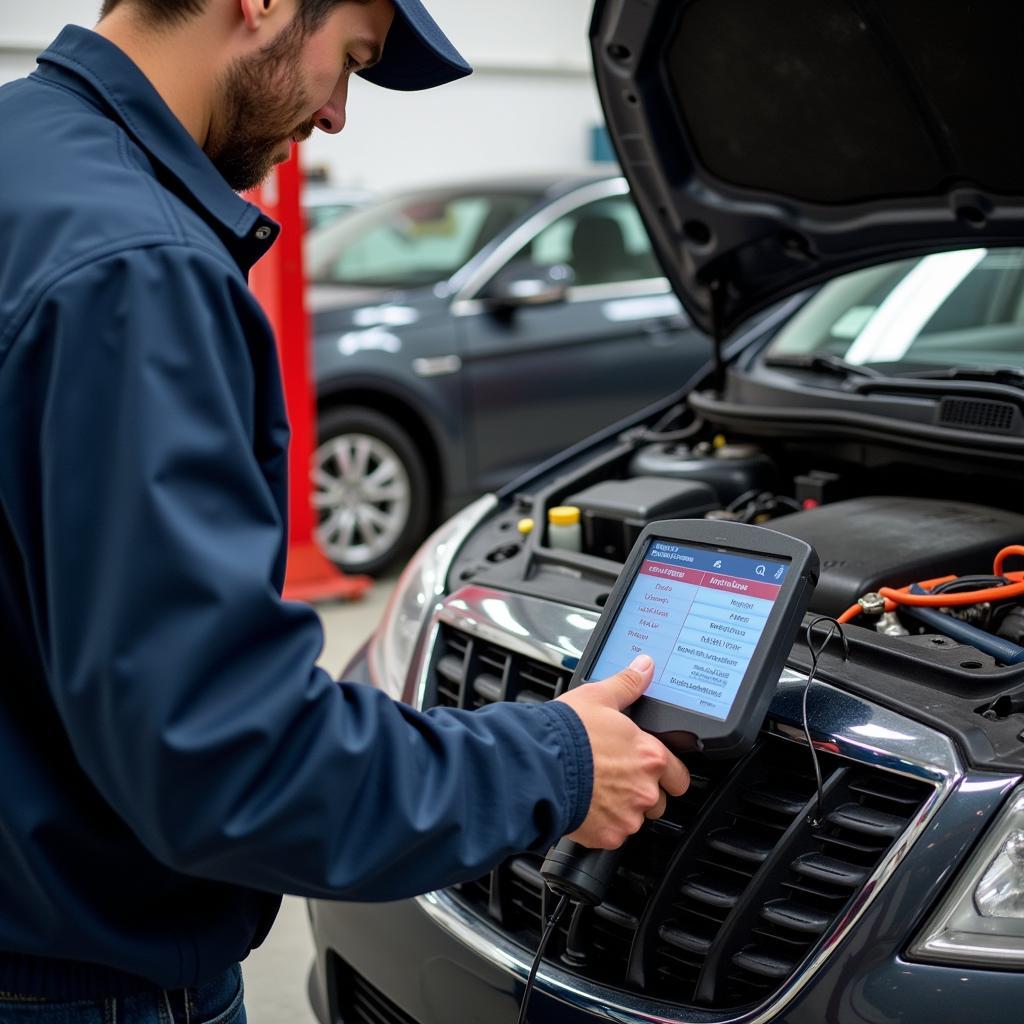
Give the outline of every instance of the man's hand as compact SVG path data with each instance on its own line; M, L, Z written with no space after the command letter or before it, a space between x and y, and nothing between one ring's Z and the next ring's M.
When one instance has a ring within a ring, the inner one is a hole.
M668 795L680 796L688 789L690 778L687 769L662 743L636 726L622 711L641 696L651 681L654 665L647 655L639 655L629 667L606 680L580 686L558 698L572 707L582 721L591 745L594 770L593 792L589 810L580 828L567 838L590 848L615 849L642 827L645 818L659 818L664 812Z

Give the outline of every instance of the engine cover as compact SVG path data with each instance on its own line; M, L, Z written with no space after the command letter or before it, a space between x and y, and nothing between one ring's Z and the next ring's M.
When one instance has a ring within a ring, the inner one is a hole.
M769 527L810 543L821 559L821 576L809 609L820 614L838 615L865 594L884 586L901 586L944 575L991 573L994 555L1005 545L1024 543L1024 516L994 508L959 502L903 497L862 497L824 505L816 509L776 518Z

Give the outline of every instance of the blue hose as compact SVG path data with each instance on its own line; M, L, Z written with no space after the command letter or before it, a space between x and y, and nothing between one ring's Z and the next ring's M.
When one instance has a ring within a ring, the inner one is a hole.
M935 609L909 605L900 605L900 612L939 633L947 636L991 656L997 661L1005 665L1014 665L1024 662L1024 647L994 635L952 616ZM917 584L910 586L910 593L923 595L929 593Z

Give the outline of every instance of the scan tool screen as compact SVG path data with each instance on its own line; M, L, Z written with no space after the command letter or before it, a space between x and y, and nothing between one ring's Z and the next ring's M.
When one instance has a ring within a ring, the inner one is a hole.
M727 717L789 567L788 561L708 548L656 538L652 540L589 676L593 680L603 679L626 667L640 652L650 655L656 665L647 697L723 720Z

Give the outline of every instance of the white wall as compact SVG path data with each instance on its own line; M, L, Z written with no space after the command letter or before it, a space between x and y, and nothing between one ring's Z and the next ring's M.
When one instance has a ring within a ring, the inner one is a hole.
M500 0L427 0L430 11L477 70L471 78L437 90L411 94L392 93L356 80L350 95L347 129L337 138L317 134L303 147L306 166L327 168L331 181L383 190L413 184L504 173L575 170L586 165L590 149L589 128L600 121L599 107L591 80L586 35L592 0L519 0L514 5ZM101 0L0 0L0 82L28 73L34 65L34 57L67 22L92 25Z
M34 3L23 0L0 0L0 47L23 46L36 50L47 43L65 23L72 22L85 25L93 25L101 5L101 0L38 0Z

